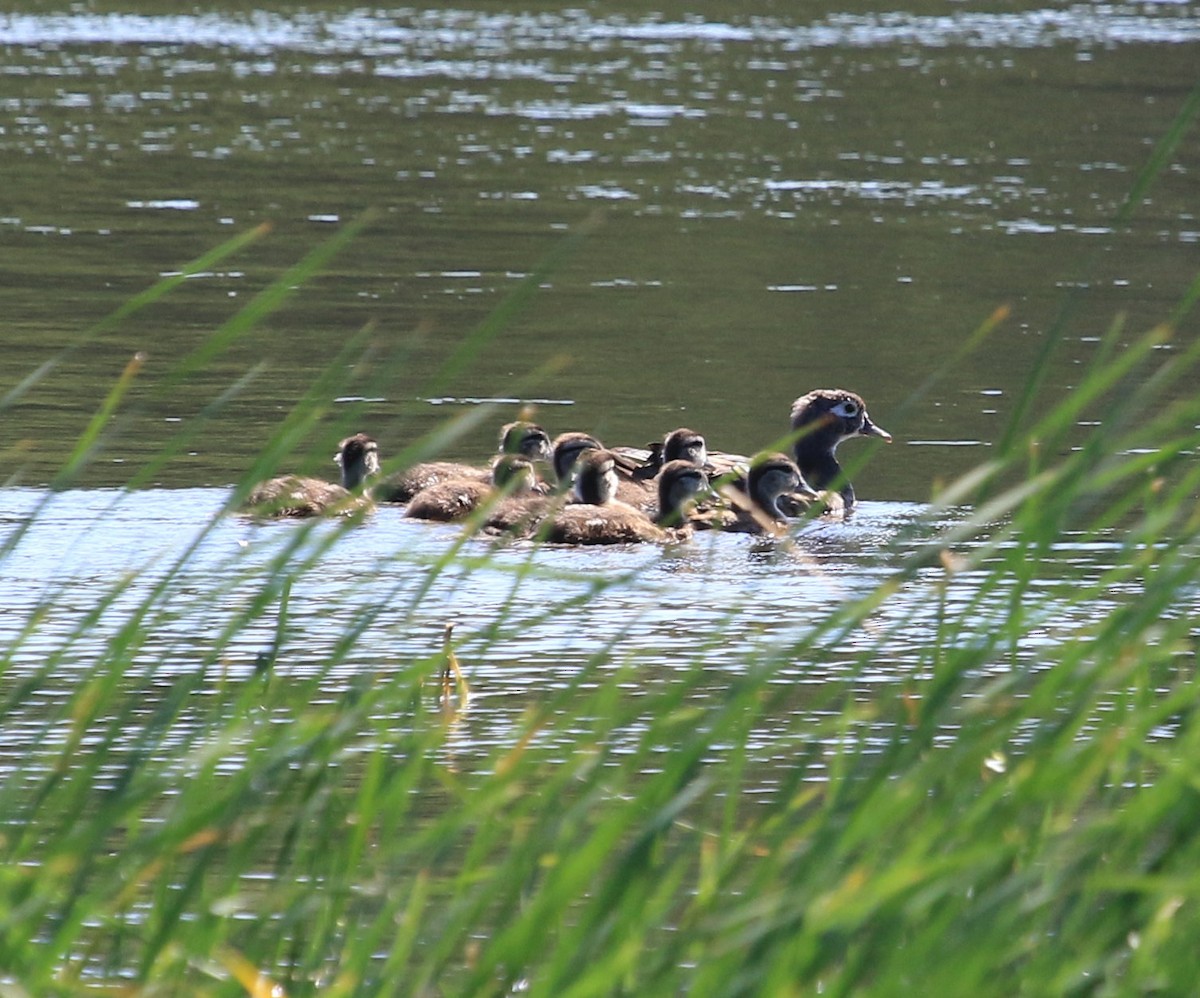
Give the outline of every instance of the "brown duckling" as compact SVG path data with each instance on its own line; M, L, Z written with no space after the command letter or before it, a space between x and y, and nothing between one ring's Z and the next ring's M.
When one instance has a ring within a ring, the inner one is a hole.
M574 484L571 506L563 507L562 500L538 496L517 496L498 503L489 516L485 526L492 531L529 535L551 514L558 513L557 539L562 543L606 543L629 542L633 538L652 540L680 539L690 525L689 517L697 497L709 490L708 480L702 469L688 461L676 460L664 466L656 482L657 510L653 523L667 529L661 537L645 530L645 525L652 522L644 512L620 501L621 480L608 473L603 449L583 448L583 467ZM590 540L566 539L567 530L592 538L612 535L610 540ZM613 519L626 521L619 529L610 526ZM601 513L580 506L602 507Z
M831 495L828 505L831 510L839 506L847 513L855 506L856 498L853 486L845 477L835 454L837 447L845 440L857 437L877 437L889 443L894 439L888 432L872 422L862 398L853 392L841 389L817 389L796 399L791 410L792 430L801 433L793 447L796 463L806 483L817 491L825 491L838 484L839 503Z
M531 462L550 462L552 455L552 444L548 434L540 425L524 420L518 420L504 425L501 429L499 451L503 454L519 455Z
M733 508L719 511L708 520L707 524L726 531L776 535L786 530L786 517L780 502L786 496L801 496L812 500L816 494L806 487L797 465L783 453L770 453L755 457L747 474L744 490L732 484L721 490Z
M596 438L583 432L571 431L560 434L552 443L552 466L561 491L569 488L574 479L574 469L581 455L590 450L600 450L604 447Z
M257 485L251 490L243 511L259 517L309 517L328 514L345 515L359 514L374 508L369 498L356 493L370 476L379 472L378 446L375 440L365 434L359 433L341 440L333 460L341 467L342 484L338 485L315 478L293 475L277 477Z
M707 463L707 448L704 436L689 428L679 428L667 434L661 442L656 441L647 448L613 447L619 481L617 499L648 513L657 509L657 491L653 481L664 465L676 460L688 461L698 467L705 468Z
M633 478L640 481L655 478L664 465L676 460L684 460L704 469L708 462L708 454L705 438L695 431L683 426L670 432L662 440L651 443L648 450L639 451L626 449L630 455L640 457L641 463L632 473Z
M456 462L421 462L390 477L374 487L373 494L378 501L392 503L404 503L423 490L443 482L475 481L488 487L492 481L492 470ZM550 437L541 426L527 421L519 420L504 425L500 430L498 453L520 455L533 462L548 462L551 457Z
M668 541L671 535L652 521L645 513L617 499L619 483L615 455L605 449L585 448L577 460L573 485L574 503L563 507L538 529L538 535L551 542L574 545L612 544Z
M621 481L617 471L618 460L611 452L601 449L587 449L580 457L573 486L573 503L554 511L546 510L549 520L538 528L538 536L555 543L585 545L655 542L662 543L690 536L688 517L697 496L709 489L704 471L688 461L678 460L667 463L657 479L658 512L654 519L619 498Z
M576 467L584 455L602 452L603 446L594 436L578 431L569 431L561 434L553 440L551 461L557 482L557 495L552 498L541 495L512 496L497 503L488 514L484 528L490 532L526 536L534 532L548 516L562 508L576 480Z
M491 482L484 483L472 478L441 481L427 487L412 498L405 512L406 517L444 522L450 522L465 518L480 506L489 501L499 500L505 496L516 496L534 492L539 487L532 462L518 454L500 454L492 461Z
M676 528L690 525L690 519L699 497L709 492L709 481L702 467L688 459L675 459L664 464L657 478L658 507L655 521L659 526Z

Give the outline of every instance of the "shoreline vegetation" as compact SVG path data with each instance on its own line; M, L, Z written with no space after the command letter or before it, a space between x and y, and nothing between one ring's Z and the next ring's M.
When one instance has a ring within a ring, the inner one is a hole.
M132 579L113 584L64 636L43 632L71 585L66 579L11 629L0 690L0 719L54 688L24 746L8 745L0 781L0 994L498 995L907 993L956 994L1188 992L1193 986L1200 908L1200 737L1195 608L1200 589L1200 398L1162 405L1167 388L1195 379L1200 345L1171 339L1200 296L1199 279L1160 327L1135 335L1114 322L1072 394L1044 406L1036 370L993 459L938 491L932 508L964 508L954 527L897 560L872 593L834 606L788 643L733 650L719 696L701 656L726 645L720 619L694 638L695 667L683 663L670 682L642 682L618 634L597 637L593 657L566 688L546 688L512 737L460 767L454 745L471 694L445 677L471 668L448 627L426 656L360 675L342 699L316 698L317 680L282 675L291 601L356 524L297 523L264 568L222 580L204 629L168 663L147 650L156 631L173 625L203 536L302 447L324 455L356 426L354 409L330 406L370 343L369 331L348 344L279 427L220 512L131 598ZM916 672L903 690L864 700L855 686L892 635L866 626L873 611L903 589L935 606ZM29 517L6 533L0 557L11 557L31 526L120 426L122 409L141 389L141 357L132 359ZM324 265L369 219L361 219L321 246L148 391L161 393L203 366ZM786 668L832 655L853 634L857 669L817 690L824 721L801 727L787 709ZM450 531L408 606L411 615L439 579L487 568L510 573L514 600L536 557L501 565ZM1103 577L1081 584L1059 569L1056 545L1068 530L1079 541L1118 535L1122 548ZM254 380L250 370L130 476L129 489L145 487L219 409ZM385 472L431 456L495 409L482 405L385 460ZM383 605L345 622L325 669L352 671ZM1104 596L1118 608L1047 636L1043 607L1049 593L1081 607ZM451 363L466 365L542 277L536 271ZM1129 199L1135 205L1196 113L1194 97ZM252 626L275 635L268 651L248 662L234 644ZM598 592L630 583L616 575L544 609L567 614ZM750 735L765 724L788 728L764 760ZM236 238L183 271L201 270L266 233ZM50 361L0 400L6 410L54 366ZM517 641L502 615L480 641ZM129 304L144 308L169 291L174 277ZM892 732L881 744L855 736L868 723ZM157 681L164 688L148 709L138 693ZM963 348L963 356L1003 317L997 314ZM87 638L101 622L107 637L98 653Z

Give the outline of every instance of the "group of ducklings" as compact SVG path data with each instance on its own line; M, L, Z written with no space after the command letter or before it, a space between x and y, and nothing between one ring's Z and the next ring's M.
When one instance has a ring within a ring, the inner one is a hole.
M479 527L488 532L539 538L554 543L578 545L669 541L704 528L768 534L779 533L788 515L799 515L816 503L831 515L846 515L857 499L836 458L837 446L852 437L875 437L891 442L891 435L871 421L862 397L844 389L816 389L796 399L791 408L794 458L782 453L763 453L751 458L709 451L702 434L680 427L647 448L606 447L592 435L572 431L552 439L542 427L523 420L502 427L498 454L487 468L444 462L422 463L373 484L380 471L378 444L361 432L342 441L335 459L342 472L342 485L288 475L255 486L245 509L253 515L296 516L362 512L375 502L404 504L406 517L449 523L477 515Z

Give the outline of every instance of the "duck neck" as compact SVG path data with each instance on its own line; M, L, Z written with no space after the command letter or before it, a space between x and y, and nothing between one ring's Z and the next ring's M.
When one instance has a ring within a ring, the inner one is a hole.
M840 493L847 509L855 503L855 493L852 485L845 477L832 449L804 447L806 440L801 440L796 447L795 455L799 469L805 481L814 489L820 491L827 490L836 483L840 482Z
M685 521L685 507L688 501L678 496L675 489L670 487L663 483L659 490L659 510L655 521L661 526L680 526Z
M342 480L343 487L349 491L355 491L362 483L374 470L363 460L353 460L343 467Z

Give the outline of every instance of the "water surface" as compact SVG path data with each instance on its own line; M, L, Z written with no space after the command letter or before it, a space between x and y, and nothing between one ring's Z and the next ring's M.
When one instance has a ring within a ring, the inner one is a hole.
M783 434L791 399L813 387L854 387L897 441L891 448L848 443L863 508L849 524L809 524L783 549L712 535L677 549L506 550L484 566L447 572L422 593L424 575L458 535L384 510L321 550L322 526L295 553L315 560L294 587L278 674L315 680L325 697L344 695L358 677L434 654L451 619L475 690L463 738L481 749L505 741L529 701L572 682L604 647L648 684L697 666L711 670L714 697L761 651L788 649L833 607L875 590L911 550L964 515L925 506L935 486L988 457L1050 336L1046 403L1072 389L1117 314L1130 337L1167 316L1196 272L1196 135L1189 131L1143 203L1117 225L1122 203L1195 82L1200 13L1193 4L909 4L904 10L853 12L825 3L768 15L622 5L366 9L334 3L248 13L220 3L190 13L159 3L121 14L104 2L52 12L28 2L0 16L0 151L7 179L0 211L6 391L51 359L55 365L4 413L11 488L0 492L0 523L17 532L45 499L31 528L0 562L5 644L37 620L9 664L9 683L47 675L3 739L19 755L46 715L156 584L170 596L129 684L152 702L181 674L248 676L274 639L274 619L258 616L219 654L215 636L260 596L275 558L303 528L217 516L236 481L314 381L336 365L320 419L288 466L330 475L331 442L348 430L369 430L390 456L451 415L488 408L448 452L482 461L501 422L530 400L548 430L587 429L614 443L643 443L682 423L704 432L713 448L749 453ZM847 677L865 701L924 677L939 614L976 614L970 574L943 589L936 565L909 581L819 662L797 658L776 680L793 688L779 731L819 714L821 683ZM180 383L167 374L308 251L369 210L368 229L281 308ZM1005 669L1088 623L1060 588L1094 583L1123 552L1119 536L1061 539L1030 640L994 667ZM75 491L42 491L135 350L148 359ZM270 235L82 345L81 334L132 296L232 236L268 222ZM467 368L439 375L465 338L527 281L536 287ZM1003 305L1011 313L987 342L953 369L942 368L970 333ZM118 489L182 430L193 436L132 495ZM326 666L338 634L366 624L345 669ZM85 613L120 584L111 612L88 624ZM1195 318L1186 318L1167 353L1195 339ZM370 352L335 358L362 329ZM1117 590L1086 608L1100 616L1122 598ZM1081 442L1104 412L1088 412L1077 430ZM753 733L770 757L773 732Z
M436 11L320 5L246 13L218 3L199 13L146 4L136 16L97 5L49 13L33 3L0 16L6 98L0 104L0 149L8 181L0 223L9 386L127 297L232 235L269 220L273 235L71 356L8 417L29 483L43 482L134 349L151 357L128 421L90 476L113 485L260 358L268 366L159 478L165 486L228 484L349 335L369 325L382 356L403 358L346 418L379 436L389 454L472 399L541 398L567 404L540 413L552 430L587 428L614 442L644 442L685 421L725 449L750 452L783 432L789 401L811 387L842 385L864 393L876 418L902 441L859 473L867 497L923 502L935 481L985 458L1067 298L1078 299L1046 387L1067 392L1118 312L1132 334L1165 317L1194 273L1200 228L1194 205L1195 133L1188 136L1128 225L1113 227L1115 214L1194 82L1200 16L1192 5L916 4L902 10L852 12L827 4L771 16L601 4L581 9L471 5ZM166 396L153 390L167 369L311 246L368 208L379 213L366 234L256 333ZM472 367L439 384L434 377L456 346L520 281L552 260L535 294ZM1013 311L989 343L910 404L910 394L1000 305ZM463 457L491 449L483 426L456 445ZM566 234L591 226L590 236L560 260ZM528 378L553 357L564 361L557 373Z

